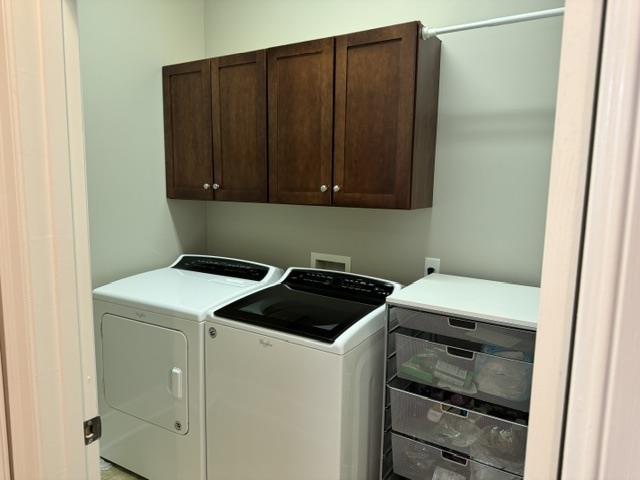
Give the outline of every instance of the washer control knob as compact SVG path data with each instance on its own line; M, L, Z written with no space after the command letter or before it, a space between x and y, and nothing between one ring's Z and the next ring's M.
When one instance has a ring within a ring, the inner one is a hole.
M336 193L340 191L340 186L338 185L334 185L333 188L333 192L337 192Z
M321 185L320 190L320 191L324 193L325 192L329 189L328 188L326 185Z

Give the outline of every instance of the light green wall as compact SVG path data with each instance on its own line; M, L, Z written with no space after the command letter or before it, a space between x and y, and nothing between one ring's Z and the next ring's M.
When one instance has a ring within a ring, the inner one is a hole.
M441 36L443 44L434 208L414 211L400 211L210 202L171 201L165 198L163 137L160 66L167 64L267 47L418 19L430 25L446 25L558 6L561 0L417 0L413 1L275 0L79 0L81 52L85 120L93 278L95 285L167 263L184 250L250 258L284 266L308 264L310 251L350 255L354 271L410 282L421 275L423 256L440 257L443 272L531 284L539 283L561 27L560 18Z
M210 253L250 258L280 265L308 265L311 250L352 256L352 270L407 282L422 276L424 256L441 257L443 272L535 285L539 283L543 243L547 189L562 20L557 18L443 36L434 207L414 212L213 202L207 205L207 247ZM251 50L414 20L436 26L441 26L561 6L561 0L371 0L361 1L205 0L206 55L215 56Z
M161 66L204 57L204 0L78 0L87 166L93 283L97 286L124 276L168 264L184 251L205 251L205 205L201 202L167 201L165 191Z

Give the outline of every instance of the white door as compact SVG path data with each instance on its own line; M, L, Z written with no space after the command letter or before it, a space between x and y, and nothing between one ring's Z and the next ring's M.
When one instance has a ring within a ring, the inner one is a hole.
M0 0L0 172L0 280L3 298L0 327L11 461L11 477L18 479L44 479L53 478L95 480L99 478L98 458L99 442L85 444L85 435L91 440L97 437L84 428L84 421L98 416L92 309L86 187L76 13L74 0Z
M188 430L187 339L182 332L145 323L106 313L101 322L103 366L103 385L106 403L115 409L178 434L186 434Z

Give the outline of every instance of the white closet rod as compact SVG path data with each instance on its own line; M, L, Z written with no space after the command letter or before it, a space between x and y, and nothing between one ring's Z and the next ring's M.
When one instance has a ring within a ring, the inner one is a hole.
M558 8L502 17L481 21L445 27L422 27L421 35L424 40L438 35L460 31L480 28L496 26L552 17L563 15L564 11L564 7Z

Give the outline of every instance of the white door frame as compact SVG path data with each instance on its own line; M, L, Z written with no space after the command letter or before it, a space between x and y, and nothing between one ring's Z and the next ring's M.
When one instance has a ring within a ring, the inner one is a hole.
M598 478L607 479L637 478L640 467L640 378L638 356L640 344L640 28L640 1L610 1L607 8L591 173L579 294L568 401L562 476L568 479Z
M593 131L594 99L598 89L598 73L604 0L567 0L565 6L553 146L551 163L539 314L525 470L525 479L546 480L558 477L562 448L566 397L579 276L585 207Z
M21 479L59 478L98 480L98 442L85 447L82 421L97 415L86 192L76 12L74 0L0 0L0 279L3 297L2 359L5 364L12 478Z

